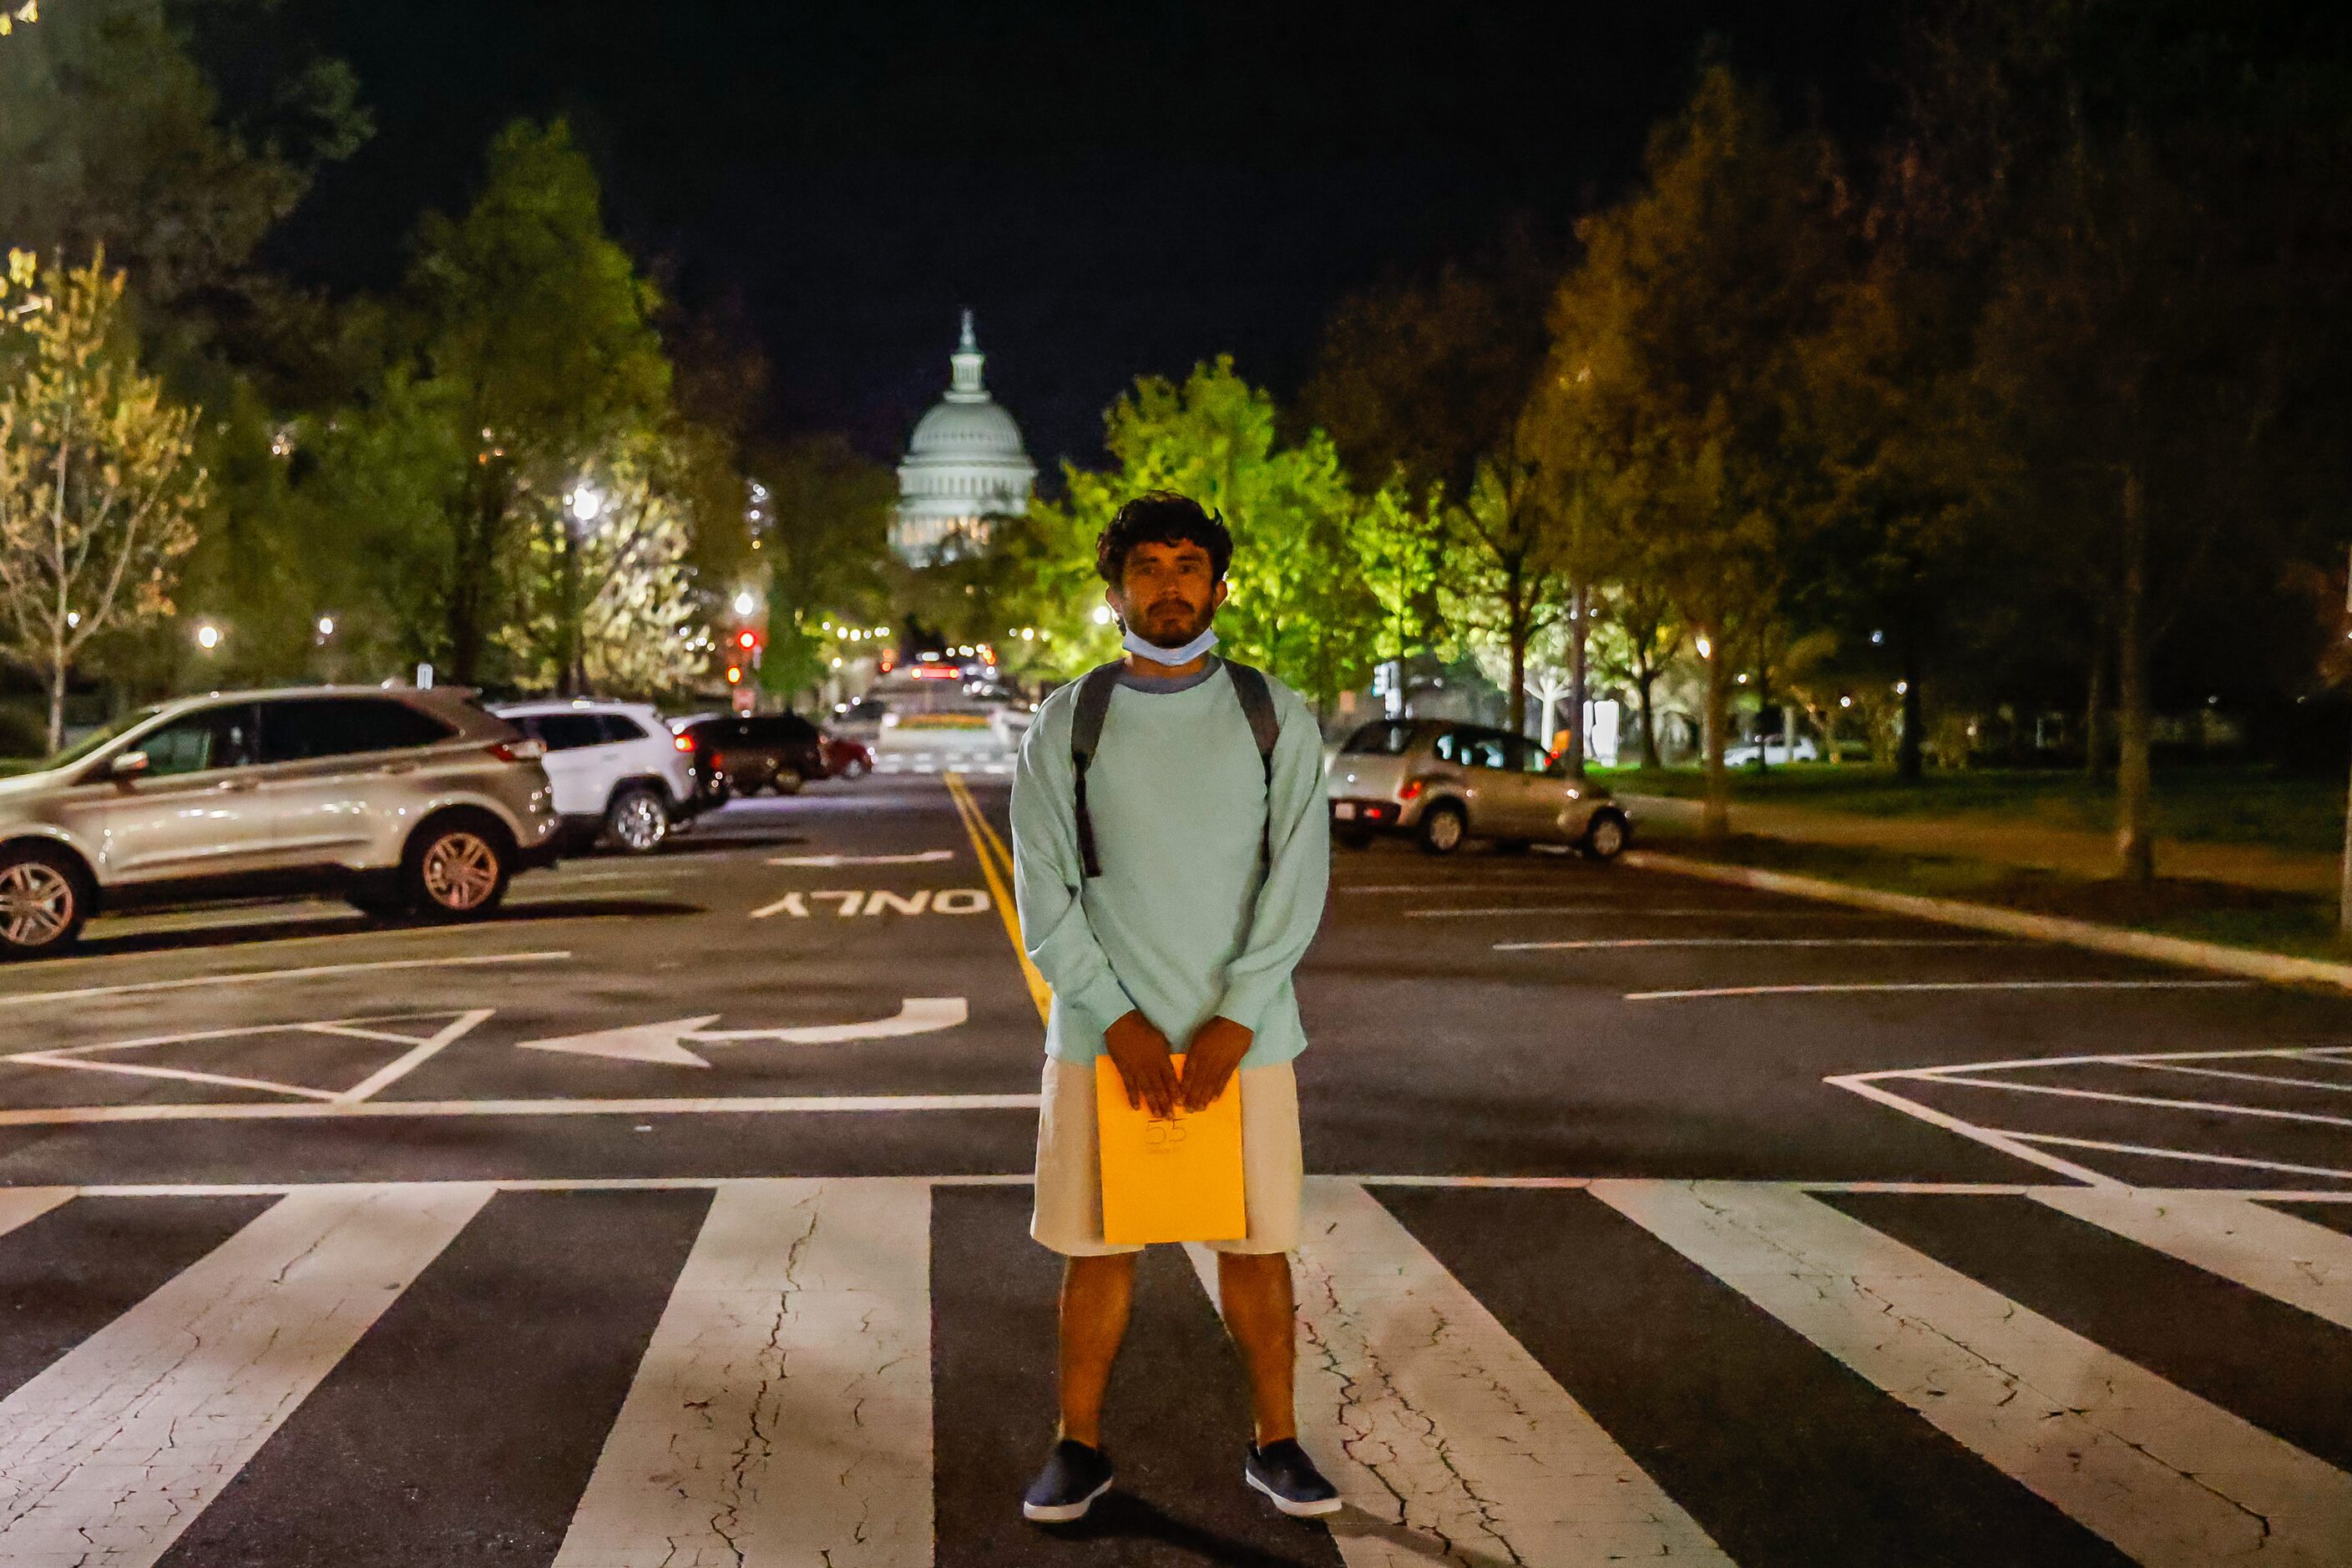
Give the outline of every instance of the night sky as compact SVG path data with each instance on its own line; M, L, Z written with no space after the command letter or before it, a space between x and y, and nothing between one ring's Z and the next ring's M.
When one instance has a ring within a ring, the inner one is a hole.
M875 457L894 457L911 421L943 388L958 306L976 309L992 390L1020 418L1040 463L1098 454L1101 409L1135 377L1231 351L1244 373L1287 395L1307 371L1324 311L1347 289L1490 243L1516 218L1553 237L1633 177L1649 125L1678 105L1710 36L1740 68L1772 84L1791 113L1852 129L1877 113L1885 0L1624 0L1609 5L1463 0L1415 5L1169 3L1165 0L921 0L610 5L600 0L290 0L276 19L353 64L379 134L352 162L331 172L275 241L275 259L304 279L337 289L383 288L398 279L416 213L464 205L491 132L514 114L566 114L604 177L609 223L642 258L662 258L689 307L739 299L773 365L769 423L778 431L841 428Z

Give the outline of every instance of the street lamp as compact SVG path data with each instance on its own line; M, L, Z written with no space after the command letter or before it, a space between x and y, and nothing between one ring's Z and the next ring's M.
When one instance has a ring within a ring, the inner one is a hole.
M336 620L331 616L322 616L316 621L316 629L319 638L322 641L333 637L336 627Z
M733 601L733 608L737 616L747 617L753 614L757 606L757 599L751 590L745 588L736 595Z
M570 496L570 509L574 519L583 523L593 521L602 510L603 498L593 486L583 480Z
M1108 626L1113 618L1113 612L1108 605L1097 605L1093 613L1093 619L1097 626Z
M223 639L222 629L207 620L199 624L195 630L194 639L200 648L209 654L217 649Z

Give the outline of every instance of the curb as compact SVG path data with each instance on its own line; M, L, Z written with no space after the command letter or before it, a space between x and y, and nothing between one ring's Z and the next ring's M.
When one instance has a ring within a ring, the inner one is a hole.
M2316 984L2352 991L2352 964L2294 957L1952 900L1891 892L1810 877L1689 858L1650 851L1629 851L1620 858L1626 866L2000 933L2279 984Z

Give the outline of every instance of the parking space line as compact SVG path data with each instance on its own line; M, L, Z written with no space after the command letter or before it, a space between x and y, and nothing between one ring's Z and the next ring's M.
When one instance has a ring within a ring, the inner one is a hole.
M338 1103L363 1102L414 1071L431 1058L493 1016L494 1009L470 1009L451 1021L429 1038L415 1044L413 1048L336 1097Z
M33 1050L5 1058L12 1063L254 1090L320 1101L333 1101L335 1092L274 1081L147 1064L90 1061L74 1056Z
M2143 1060L2123 1061L2117 1065L2151 1072L2167 1072L2299 1088L2307 1088L2334 1092L2352 1092L2352 1081L2320 1079L2189 1066L2178 1063Z
M1557 905L1486 906L1461 908L1435 908L1403 911L1403 918L1420 919L1519 916L1531 914L1608 916L1628 919L1661 917L1830 921L1884 920L1889 918L1860 912L1766 909L1757 910L1712 907L1645 908L1621 904L1601 905Z
M568 961L572 955L568 950L528 952L364 962L281 970L257 971L0 995L0 1007L113 995L226 986L284 980L295 980L345 973Z
M1895 948L1975 948L2016 946L2023 944L1995 939L1824 938L1635 938L1497 942L1491 945L1494 951L1595 950L1621 949L1757 947L1832 948L1842 947Z
M603 1099L565 1099L407 1101L395 1100L168 1104L152 1103L63 1108L0 1109L0 1127L173 1121L419 1119L460 1117L835 1113L1036 1110L1041 1097L1034 1093Z
M2010 1131L1999 1135L2026 1142L2244 1169L2254 1169L2352 1181L2352 1169L2342 1169L2238 1156L2232 1156L2052 1134ZM2109 1188L2128 1185L2103 1176L2097 1184ZM2352 1194L2323 1194L2337 1201L2352 1201ZM2294 1201L2306 1201L2306 1194L2296 1194ZM1979 1134L1987 1130L1972 1130Z
M2084 1100L2166 1110L2178 1110L2347 1127L2352 1127L2352 1118L2223 1102L2134 1095L2050 1084L1981 1079L1939 1072L1922 1076L1922 1081L2030 1094Z
M2247 989L2260 983L2250 981L2151 980L2034 980L1796 984L1712 988L1698 988L1626 993L1623 999L1631 1002L1793 994L2061 990L2182 990Z

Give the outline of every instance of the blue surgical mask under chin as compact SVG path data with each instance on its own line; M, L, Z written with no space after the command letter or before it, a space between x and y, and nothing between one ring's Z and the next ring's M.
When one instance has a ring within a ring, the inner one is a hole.
M1150 642L1130 626L1125 633L1122 645L1127 651L1145 659L1166 666L1181 666L1201 657L1216 646L1218 639L1213 628L1205 628L1194 637L1179 647L1170 648Z

